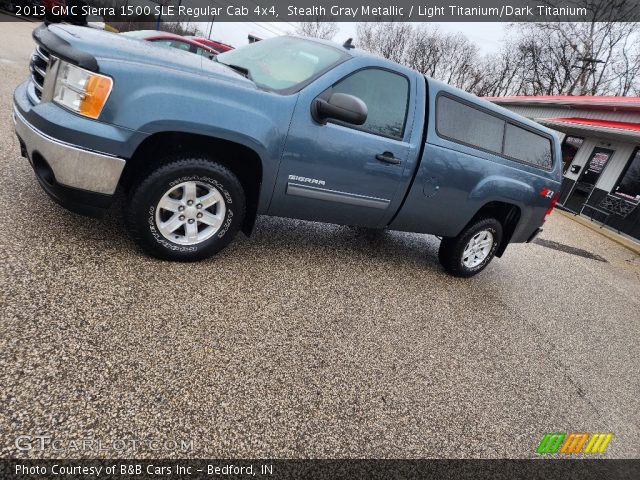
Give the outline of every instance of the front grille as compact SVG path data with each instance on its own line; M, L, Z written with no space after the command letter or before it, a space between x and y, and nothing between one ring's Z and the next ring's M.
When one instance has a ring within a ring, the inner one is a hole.
M37 45L33 53L31 59L30 67L31 79L34 85L36 95L38 99L41 99L45 79L50 59L50 54L42 47Z

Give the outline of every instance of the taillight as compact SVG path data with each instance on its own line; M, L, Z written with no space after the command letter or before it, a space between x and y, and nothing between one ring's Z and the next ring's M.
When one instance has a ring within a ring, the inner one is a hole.
M559 193L556 193L552 198L552 199L543 219L543 223L545 222L547 218L552 212L554 208L555 207L559 197Z

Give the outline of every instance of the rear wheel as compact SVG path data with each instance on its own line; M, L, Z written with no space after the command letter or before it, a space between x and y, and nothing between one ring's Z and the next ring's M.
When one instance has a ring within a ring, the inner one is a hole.
M502 224L494 218L483 218L467 227L456 237L444 238L441 242L439 250L439 261L448 273L458 277L470 277L482 271L493 259L502 239Z
M136 243L152 256L168 260L191 261L207 258L225 247L234 237L242 224L245 211L245 194L237 177L224 166L210 159L194 157L172 159L142 179L132 188L125 210L125 218L129 232Z

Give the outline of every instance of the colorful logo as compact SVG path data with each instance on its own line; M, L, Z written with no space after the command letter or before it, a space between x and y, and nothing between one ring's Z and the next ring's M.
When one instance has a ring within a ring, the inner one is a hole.
M546 433L542 439L536 450L536 454L576 454L580 453L593 454L599 454L604 452L613 436L613 433L567 433L558 432L556 433Z
M547 187L544 187L539 193L540 196L547 198L553 198L555 192Z

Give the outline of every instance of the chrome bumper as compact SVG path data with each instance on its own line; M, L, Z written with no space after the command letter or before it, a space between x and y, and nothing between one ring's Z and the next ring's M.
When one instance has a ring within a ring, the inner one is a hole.
M108 195L112 195L115 191L126 162L121 158L91 151L59 141L43 133L27 122L14 106L13 115L16 133L25 145L29 158L32 162L34 153L39 154L47 163L53 172L56 182L65 186Z

